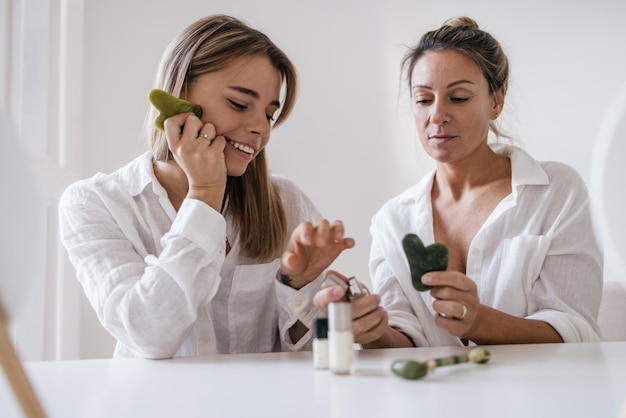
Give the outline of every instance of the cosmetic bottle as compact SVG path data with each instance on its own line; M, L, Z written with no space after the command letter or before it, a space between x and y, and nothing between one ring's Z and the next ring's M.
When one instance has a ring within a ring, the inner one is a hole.
M328 343L328 318L316 318L314 322L313 358L314 365L315 369L329 369L329 364L328 353L329 348Z
M348 302L335 302L328 305L328 321L329 367L332 372L336 374L352 374L354 370L355 355L354 350L354 342L352 326L351 304Z

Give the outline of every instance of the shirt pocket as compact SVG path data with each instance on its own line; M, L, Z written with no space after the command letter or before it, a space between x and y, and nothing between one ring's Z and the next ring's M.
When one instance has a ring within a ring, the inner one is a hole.
M534 283L539 277L551 241L550 237L539 235L524 235L504 240L500 260L500 266L495 283L494 300L494 308L502 310L512 315L523 316L528 315L528 299Z
M235 267L229 303L229 319L231 326L231 353L256 352L269 352L273 349L277 334L278 316L275 288L276 273L279 267L279 260L277 259L269 263L252 265L240 265Z

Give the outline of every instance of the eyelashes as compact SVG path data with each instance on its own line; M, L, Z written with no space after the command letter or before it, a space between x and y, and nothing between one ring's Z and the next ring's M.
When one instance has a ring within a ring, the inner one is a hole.
M433 99L419 99L419 98L414 100L415 105L425 106L431 104L433 101ZM466 102L470 100L470 98L468 97L453 97L449 99L450 101L457 104L461 104Z
M243 111L247 110L248 107L231 99L227 99L230 104L232 105L235 110L239 111ZM274 121L274 116L271 114L266 114L266 119L267 117L268 122L273 123Z

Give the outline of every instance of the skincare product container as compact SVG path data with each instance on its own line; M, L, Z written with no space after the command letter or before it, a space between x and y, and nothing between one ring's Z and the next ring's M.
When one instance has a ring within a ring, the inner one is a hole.
M354 370L355 355L354 350L354 342L352 326L351 304L348 302L335 302L328 305L328 319L329 367L332 372L336 374L352 374Z
M328 354L329 356L328 329L328 318L316 318L314 322L313 358L314 365L315 369L329 369L329 361Z

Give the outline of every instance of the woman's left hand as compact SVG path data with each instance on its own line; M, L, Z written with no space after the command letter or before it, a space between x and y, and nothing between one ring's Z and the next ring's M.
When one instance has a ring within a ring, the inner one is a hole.
M340 221L335 221L331 224L328 220L322 219L315 226L309 222L302 222L293 232L286 249L281 258L281 273L289 278L288 284L294 288L299 289L315 279L346 249L354 247L355 243L354 239L344 237L344 224Z
M451 334L459 337L463 337L470 334L475 325L476 320L479 311L480 303L477 293L477 287L474 281L462 273L454 271L435 271L426 273L422 278L422 283L433 287L430 291L431 296L436 300L433 303L433 308L436 313L435 322L438 326L446 330Z

